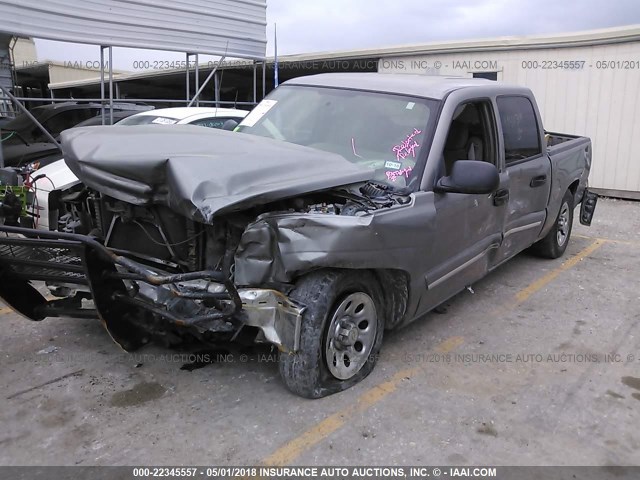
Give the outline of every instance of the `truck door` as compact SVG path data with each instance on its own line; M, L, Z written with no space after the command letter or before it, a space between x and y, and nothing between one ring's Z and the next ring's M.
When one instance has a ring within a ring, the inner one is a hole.
M538 116L531 100L527 96L510 95L497 97L496 101L502 134L501 148L504 161L501 173L501 187L494 195L494 203L506 203L503 234L503 240L495 260L497 264L511 257L534 243L542 229L546 216L546 207L549 199L551 180L551 165L545 149L542 148L542 137Z
M430 247L430 256L433 260L426 274L427 292L427 304L436 304L448 298L485 275L500 244L502 233L505 206L495 206L491 194L447 193L435 193L434 204L436 215L436 227L440 241ZM498 156L497 145L497 127L492 105L489 99L465 101L457 107L450 124L442 156L442 165L439 177L448 175L454 163L470 160L484 161L497 165Z

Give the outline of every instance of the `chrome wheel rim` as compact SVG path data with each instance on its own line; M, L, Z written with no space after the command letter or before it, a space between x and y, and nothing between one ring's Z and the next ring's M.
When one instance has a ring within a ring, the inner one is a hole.
M343 299L335 310L330 322L325 345L325 356L328 369L333 376L341 380L348 380L358 373L367 361L375 343L377 332L377 314L374 302L371 297L364 293L360 292L350 294Z
M559 246L563 246L566 241L568 237L569 231L569 226L570 212L568 204L565 202L562 206L558 219L557 224L557 242Z

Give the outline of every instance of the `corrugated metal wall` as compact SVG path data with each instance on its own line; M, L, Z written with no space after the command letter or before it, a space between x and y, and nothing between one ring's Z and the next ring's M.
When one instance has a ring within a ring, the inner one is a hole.
M589 136L593 142L593 166L589 181L593 187L616 191L623 196L640 199L640 95L640 42L580 47L425 55L381 59L378 69L382 72L419 73L434 72L434 65L437 60L442 63L437 72L442 75L472 76L474 71L498 71L498 80L527 86L535 93L546 130ZM575 70L560 68L558 62L566 61L584 61L584 68Z
M46 39L110 46L115 46L222 55L226 51L228 57L260 59L266 56L266 0L20 0L0 0L0 32Z

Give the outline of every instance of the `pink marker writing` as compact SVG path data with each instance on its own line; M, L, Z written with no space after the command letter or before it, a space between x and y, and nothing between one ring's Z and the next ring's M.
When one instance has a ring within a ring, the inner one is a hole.
M411 172L412 172L412 168L411 167L407 167L402 169L393 171L389 171L385 172L388 180L392 181L390 182L395 182L397 178L403 175L404 175L408 178Z
M406 158L410 155L415 158L416 154L415 155L416 150L420 145L415 141L414 137L423 132L415 127L414 131L406 137L406 139L400 144L393 147L392 150L396 155L397 160L401 160Z

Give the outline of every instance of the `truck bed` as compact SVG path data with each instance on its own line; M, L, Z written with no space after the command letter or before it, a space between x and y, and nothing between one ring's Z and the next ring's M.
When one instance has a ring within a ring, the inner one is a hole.
M590 141L587 137L583 137L579 136L553 132L549 132L545 131L545 139L547 143L547 148L550 150L556 150L553 148L565 144L571 142L575 140L580 139L584 141Z

